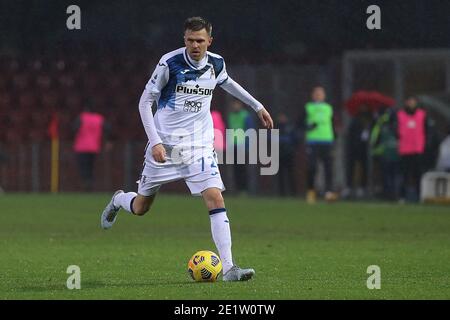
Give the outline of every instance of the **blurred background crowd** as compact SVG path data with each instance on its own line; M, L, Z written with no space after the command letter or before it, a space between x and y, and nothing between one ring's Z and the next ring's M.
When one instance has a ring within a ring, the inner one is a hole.
M50 191L52 182L52 140L58 139L58 191L109 191L118 186L133 188L140 172L146 139L137 108L139 98L151 72L162 54L182 46L182 23L187 16L202 15L213 23L214 43L210 50L224 56L229 74L240 83L270 110L280 132L280 170L276 176L259 176L258 165L222 165L223 177L230 192L251 194L304 196L312 203L322 194L326 199L378 199L409 201L418 201L422 173L435 170L449 171L450 73L449 3L441 1L382 2L382 30L371 31L365 27L367 2L361 1L343 5L336 1L311 2L293 1L246 3L233 1L225 6L216 0L206 4L187 4L183 2L143 1L105 3L80 1L82 30L66 30L68 1L1 1L0 95L0 186L5 191ZM216 88L212 105L215 126L220 130L228 128L258 128L253 111ZM84 128L90 120L102 128L96 135L98 141L86 149L81 142ZM235 139L215 148L238 147L246 140ZM173 184L164 189L176 192L184 190L183 184Z

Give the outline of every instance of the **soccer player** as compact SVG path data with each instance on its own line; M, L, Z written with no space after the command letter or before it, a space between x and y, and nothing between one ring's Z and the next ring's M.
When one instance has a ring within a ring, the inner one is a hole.
M255 110L263 126L268 129L274 128L272 118L264 106L228 76L224 60L221 56L207 51L213 40L211 23L200 17L193 17L186 20L184 26L184 40L185 46L162 56L146 86L139 103L139 111L144 128L148 138L148 142L145 152L145 163L138 186L138 193L119 190L115 192L111 200L102 213L101 224L104 229L110 229L114 223L121 208L134 215L144 215L150 208L161 185L183 178L193 195L202 196L209 212L212 236L223 264L223 281L242 281L250 279L256 272L252 269L242 269L235 265L232 258L230 225L221 191L225 190L217 164L217 159L213 146L214 134L210 108L213 90L217 85ZM157 111L153 117L152 111L153 102L157 103Z

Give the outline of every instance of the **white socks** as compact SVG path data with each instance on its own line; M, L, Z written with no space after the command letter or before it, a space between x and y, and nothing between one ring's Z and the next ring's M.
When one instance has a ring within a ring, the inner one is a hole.
M133 214L132 207L132 202L137 195L137 193L133 192L129 192L127 193L121 193L114 197L114 201L113 203L115 207L120 207L124 209L128 212Z
M212 237L218 250L219 255L222 262L223 270L224 275L233 265L231 248L232 244L231 239L231 235L229 221L226 212L226 208L220 208L209 211L210 216Z

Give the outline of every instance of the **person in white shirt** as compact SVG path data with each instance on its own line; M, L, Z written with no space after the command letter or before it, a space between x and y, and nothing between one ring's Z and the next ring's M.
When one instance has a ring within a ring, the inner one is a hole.
M110 229L114 223L121 208L134 215L144 215L150 208L161 185L180 179L184 179L192 194L202 196L210 215L212 236L222 261L224 281L240 281L250 279L256 272L252 269L242 269L235 265L232 258L229 220L221 192L225 190L217 164L217 158L213 148L214 132L210 109L213 91L217 85L252 108L257 114L263 126L267 129L273 129L273 120L265 107L228 76L224 60L221 56L207 51L213 40L211 23L200 17L187 18L184 27L184 40L185 46L162 56L146 86L139 103L140 116L148 139L148 143L145 152L145 162L141 177L138 183L138 193L119 190L115 192L111 200L102 213L101 224L104 229ZM153 117L152 106L155 101L158 109Z

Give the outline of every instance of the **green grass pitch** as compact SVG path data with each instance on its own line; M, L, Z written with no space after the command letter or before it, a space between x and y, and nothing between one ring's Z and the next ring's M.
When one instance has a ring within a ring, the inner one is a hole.
M240 266L255 268L256 276L251 281L239 283L193 283L187 274L187 263L192 253L202 249L216 250L211 238L208 214L201 199L187 195L177 196L159 194L150 213L143 217L135 217L121 212L112 230L105 231L100 228L100 213L110 198L109 194L64 194L58 195L7 194L0 197L0 299L445 299L450 299L450 209L442 206L402 205L379 203L343 203L309 205L297 199L225 197L232 230L234 259ZM78 265L81 270L81 290L68 290L66 286L68 265ZM381 289L369 290L366 285L369 265L378 265L381 269Z

